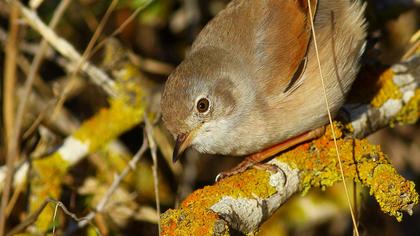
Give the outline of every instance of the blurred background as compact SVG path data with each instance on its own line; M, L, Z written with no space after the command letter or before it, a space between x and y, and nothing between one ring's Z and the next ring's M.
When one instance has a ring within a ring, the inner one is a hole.
M112 3L117 3L97 40L103 43L90 55L89 60L111 74L125 69L122 65L127 61L136 67L135 76L142 80L142 86L151 93L146 108L153 113L159 114L159 98L162 87L168 75L181 61L201 28L230 1L219 0L122 0L118 1L102 0L77 0L70 3L55 30L82 54ZM30 97L29 106L23 118L20 152L17 163L40 158L53 152L62 144L64 139L72 133L87 119L109 106L107 96L102 90L81 75L69 91L58 119L49 119L50 113L45 111L62 92L72 74L64 57L49 47L38 71ZM97 215L88 227L78 228L76 221L66 214L59 214L46 233L52 233L53 224L57 235L95 235L99 232L103 235L158 235L151 155L147 152L134 171L124 178L103 213ZM80 217L86 215L95 207L111 184L116 173L120 173L142 144L142 124L123 134L119 139L85 158L71 168L63 179L60 201L64 203L69 211ZM278 212L263 225L258 235L353 235L352 227L345 196L341 184L323 191L314 189L305 196L296 196L285 204ZM398 62L412 45L410 39L420 28L420 2L416 0L369 0L366 14L369 24L368 48L363 60L364 65L381 67ZM157 145L160 201L161 212L175 207L195 189L211 184L218 173L235 165L240 160L199 155L191 149L179 164L174 165L170 162L173 141L161 124L160 119L154 121L154 132ZM420 192L420 123L414 125L381 130L370 137L371 142L381 145L400 174L417 183L416 189ZM416 207L413 216L405 216L401 223L381 212L375 200L369 195L367 190L350 183L356 190L354 194L357 200L357 215L361 234L366 235L420 235L420 208ZM33 58L42 38L23 21L19 19L18 41L18 67L15 91L13 95L16 105L23 95L23 85ZM12 11L8 1L0 0L0 42L1 104L4 104L5 88L4 77L6 41L12 30L9 24ZM28 217L28 202L31 194L30 186L26 185L18 190L14 189L13 202L8 213L7 228L11 229ZM22 1L34 10L44 22L49 23L60 1L54 0ZM0 135L0 167L6 164L7 126L3 118L7 115L2 108ZM38 232L32 224L25 230L31 233Z

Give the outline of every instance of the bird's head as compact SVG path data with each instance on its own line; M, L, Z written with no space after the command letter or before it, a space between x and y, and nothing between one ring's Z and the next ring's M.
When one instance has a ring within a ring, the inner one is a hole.
M176 142L173 157L175 162L186 148L192 146L202 153L208 153L213 154L217 153L218 145L222 145L223 140L219 140L226 132L230 132L236 124L235 120L239 111L238 100L245 96L246 91L242 90L237 78L242 78L239 76L246 76L241 62L223 50L214 48L205 48L196 51L189 55L175 70L169 77L165 85L161 101L162 115L165 124L168 129L176 138Z

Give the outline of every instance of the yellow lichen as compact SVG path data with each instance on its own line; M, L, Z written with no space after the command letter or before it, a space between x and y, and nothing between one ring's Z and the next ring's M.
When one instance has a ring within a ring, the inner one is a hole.
M126 99L111 99L110 104L110 108L101 109L94 117L84 122L80 128L72 135L83 143L88 143L90 151L96 150L101 146L119 136L121 132L131 128L142 120L143 109L139 107L128 106Z
M30 211L32 212L38 209L44 201L48 198L58 198L61 192L61 182L69 166L67 162L63 160L60 154L55 153L50 156L34 161L33 164L34 176L31 180L31 189L32 193L30 199ZM39 217L36 223L38 229L46 230L52 222L52 218L54 207L47 206Z
M378 81L380 88L381 88L377 93L373 99L372 98L371 105L372 105L377 108L381 107L387 100L392 99L400 99L402 98L402 94L398 86L394 83L392 79L394 75L394 72L390 69L389 69L383 73L380 77Z
M117 87L122 91L120 96L110 100L110 107L100 110L95 116L84 122L81 126L72 136L89 146L89 152L93 152L110 141L116 138L123 133L141 122L143 118L144 108L143 103L144 95L140 87L132 80L127 80L123 83L118 83ZM63 178L67 172L69 164L63 160L57 151L49 157L39 160L34 161L34 168L38 175L31 179L31 184L33 191L31 195L31 211L36 210L41 203L48 197L55 199L59 199L61 192L61 185ZM38 230L43 231L47 230L47 226L51 223L52 215L52 210L47 207L43 212L37 222Z
M135 79L136 73L132 70L131 66L127 65L122 76L119 76L118 82L116 86L119 92L120 96L110 99L110 107L101 109L94 117L84 122L80 128L72 135L88 145L90 150L96 150L107 142L114 139L120 135L122 131L128 130L140 122L143 118L145 108L144 103L145 92L140 87Z
M392 121L392 123L405 124L415 124L418 120L420 116L420 89L417 89L414 94L414 96L410 99L408 103L407 102Z
M346 178L350 178L370 188L371 193L378 201L383 211L401 220L402 212L408 209L410 205L418 204L418 195L414 189L414 183L405 179L399 175L392 166L385 154L382 153L379 146L370 144L366 139L359 140L347 139L342 138L337 140L343 172ZM319 187L323 188L328 187L341 180L341 171L340 171L334 143L330 134L328 132L323 137L313 141L309 144L302 145L277 157L281 161L295 165L301 172L301 187L304 194L312 187ZM379 185L387 182L387 186ZM338 136L341 134L336 132Z
M407 181L401 176L397 174L394 168L390 165L382 164L383 165L378 165L373 169L371 170L369 178L367 178L367 182L370 187L370 194L375 196L382 210L396 217L398 221L402 221L402 210L411 210L410 208L417 204L418 204L418 196L413 197L412 194L415 193L415 185L413 182Z

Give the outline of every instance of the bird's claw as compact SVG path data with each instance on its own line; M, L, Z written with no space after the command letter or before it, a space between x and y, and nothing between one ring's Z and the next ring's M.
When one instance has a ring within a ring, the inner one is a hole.
M258 170L264 170L269 171L272 173L283 172L283 170L277 166L275 165L264 163L254 163L251 165L239 165L232 169L228 171L222 172L217 175L215 179L215 182L218 182L223 179L243 172L250 168L254 168Z

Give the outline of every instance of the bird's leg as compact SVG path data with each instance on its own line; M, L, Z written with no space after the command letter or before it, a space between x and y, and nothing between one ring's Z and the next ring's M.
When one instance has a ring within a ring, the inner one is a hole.
M249 168L252 167L259 169L261 169L273 171L277 171L277 167L269 164L260 163L279 153L285 150L302 143L321 137L325 132L325 126L321 127L313 130L302 134L275 145L259 152L246 157L243 161L229 171L222 172L217 175L216 180L217 181L230 176L243 172Z

